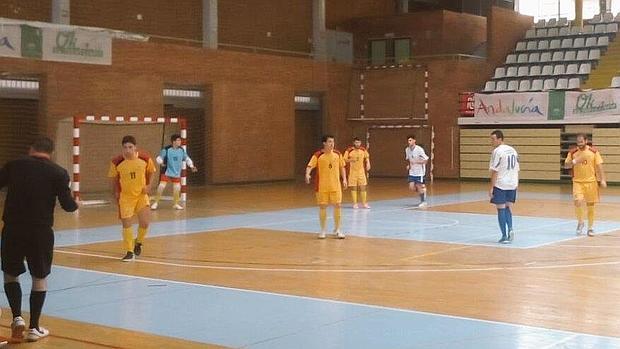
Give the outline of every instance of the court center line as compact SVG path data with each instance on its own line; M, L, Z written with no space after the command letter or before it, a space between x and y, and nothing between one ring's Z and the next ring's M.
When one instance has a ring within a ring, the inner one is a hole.
M323 273L426 273L435 272L439 273L446 272L474 272L497 271L526 270L549 269L556 269L575 268L595 266L620 265L620 261L567 264L562 265L529 266L507 267L465 268L429 269L313 269L291 268L240 267L228 266L219 266L188 264L165 262L141 259L136 259L133 263L141 263L173 267L220 270L243 271L278 272ZM55 249L54 252L57 253L115 260L121 261L117 256L111 256L98 254L59 250Z

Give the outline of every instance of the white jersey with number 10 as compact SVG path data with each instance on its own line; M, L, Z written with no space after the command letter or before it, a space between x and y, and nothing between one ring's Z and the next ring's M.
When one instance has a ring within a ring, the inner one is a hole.
M503 144L495 148L492 154L489 166L490 170L497 172L497 179L494 187L504 190L513 190L518 187L519 175L519 160L517 152L513 147Z

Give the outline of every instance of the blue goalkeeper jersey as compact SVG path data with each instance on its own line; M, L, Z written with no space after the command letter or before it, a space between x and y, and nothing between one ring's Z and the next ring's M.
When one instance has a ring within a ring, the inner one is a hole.
M176 149L172 147L161 149L160 156L166 164L166 168L165 175L172 178L181 178L182 162L184 160L186 160L187 156L185 150L180 147Z

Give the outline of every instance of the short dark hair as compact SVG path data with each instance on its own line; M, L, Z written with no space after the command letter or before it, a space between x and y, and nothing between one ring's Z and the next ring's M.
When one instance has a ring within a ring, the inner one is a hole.
M354 137L353 139L354 143L356 141L361 141L360 138L356 137Z
M180 134L173 134L172 136L171 134L170 141L173 142L177 140L177 139L182 138Z
M123 145L127 143L132 143L130 144L136 145L137 143L135 137L131 135L127 135L122 138L122 142L121 144Z
M335 139L336 138L332 135L326 134L327 135L323 135L322 140L323 144L325 141L326 143L329 138Z
M583 139L587 141L589 138L587 134L583 133L578 133L576 136L576 138L582 137Z
M504 139L504 135L502 131L500 130L495 130L491 132L491 135L495 135L496 138L499 139L503 140Z
M54 151L54 143L50 138L43 136L39 136L41 137L37 137L31 144L31 147L34 151L39 152L50 154Z
M411 134L407 136L407 139L414 139L415 140L416 139L415 135Z

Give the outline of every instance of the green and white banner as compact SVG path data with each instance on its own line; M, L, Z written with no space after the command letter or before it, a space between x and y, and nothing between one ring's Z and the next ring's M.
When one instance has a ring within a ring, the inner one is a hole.
M559 91L520 93L474 94L473 102L474 108L474 117L464 117L459 119L459 124L508 123L516 124L533 123L543 124L548 123L573 123L586 122L599 123L620 122L620 89L603 89L587 91Z
M0 56L11 57L21 57L21 29L19 26L9 25L0 25Z
M112 39L109 33L81 29L77 27L38 27L25 24L0 24L0 56L40 59L50 61L110 65L112 61Z
M79 29L68 30L64 29L49 28L45 28L43 32L43 47L42 45L43 60L54 61L82 63L111 65L111 37L106 33L100 33Z

